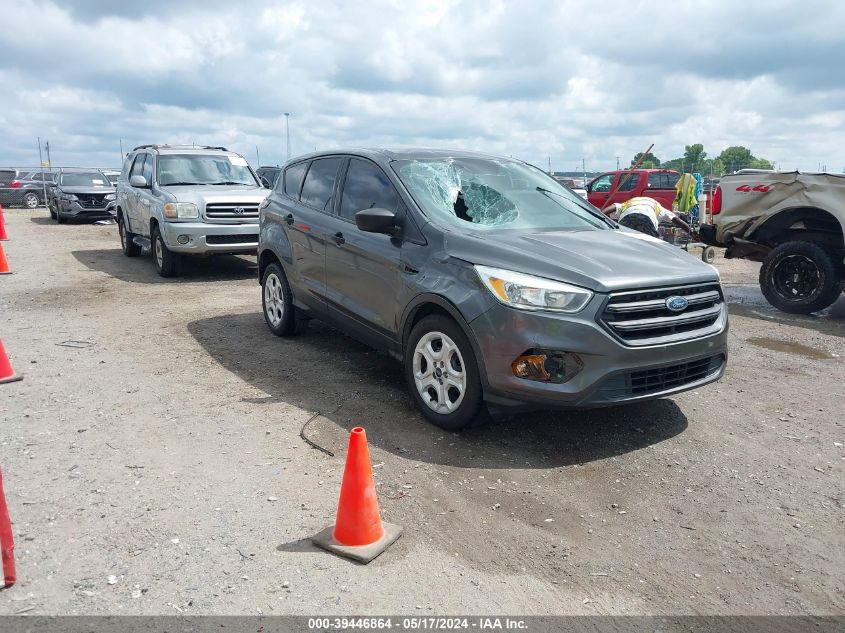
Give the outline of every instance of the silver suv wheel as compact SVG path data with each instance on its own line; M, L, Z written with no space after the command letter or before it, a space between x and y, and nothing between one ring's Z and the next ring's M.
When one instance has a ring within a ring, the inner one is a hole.
M458 347L453 340L441 332L433 331L423 336L416 345L413 358L413 377L419 395L430 409L439 414L450 414L460 406L466 392L467 378L464 360Z
M264 300L266 316L272 326L278 328L281 324L284 317L284 312L285 308L282 284L278 276L274 273L270 273L267 277L264 284Z
M153 251L155 259L159 269L161 269L163 265L163 254L162 249L161 238L153 240Z

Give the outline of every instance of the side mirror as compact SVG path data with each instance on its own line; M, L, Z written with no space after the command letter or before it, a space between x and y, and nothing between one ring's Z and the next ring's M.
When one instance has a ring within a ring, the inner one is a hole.
M130 177L129 185L133 187L140 188L145 188L149 185L146 180L143 176L138 175L134 175Z
M356 226L363 232L381 233L392 235L396 232L396 214L392 211L382 208L371 208L360 211L355 214L355 218Z

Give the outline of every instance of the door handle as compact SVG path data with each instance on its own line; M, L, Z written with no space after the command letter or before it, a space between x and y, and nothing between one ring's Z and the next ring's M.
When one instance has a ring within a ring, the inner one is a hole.
M284 217L285 221L288 225L292 225L294 222L294 217L292 214L288 214Z
M338 232L332 236L333 239L338 246L343 245L341 244L345 243L345 239L342 233Z

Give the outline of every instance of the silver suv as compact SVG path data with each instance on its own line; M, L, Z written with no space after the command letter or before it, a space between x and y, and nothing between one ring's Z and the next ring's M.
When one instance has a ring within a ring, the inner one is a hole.
M222 147L162 145L141 145L128 154L117 184L117 221L124 254L129 257L138 256L144 247L152 251L155 268L162 277L170 277L178 274L181 255L251 254L256 252L258 241L258 207L268 193L243 157Z

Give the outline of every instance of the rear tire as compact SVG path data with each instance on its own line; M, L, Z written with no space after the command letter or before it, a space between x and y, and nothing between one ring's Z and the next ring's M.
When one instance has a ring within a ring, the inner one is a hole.
M303 321L298 320L291 290L283 270L278 263L270 263L264 271L261 283L262 289L262 304L265 321L273 334L280 337L295 335L300 331Z
M712 264L715 259L716 253L715 248L711 246L706 246L702 251L701 259L706 263Z
M30 209L34 209L38 208L40 200L37 194L33 193L26 193L23 198L23 203L26 208Z
M119 213L117 218L119 235L120 237L123 254L127 257L137 257L141 252L141 247L133 241L134 234L128 231L125 224L122 213Z
M163 240L159 227L156 225L152 232L151 241L153 260L156 270L161 277L168 278L178 275L178 255L169 250Z
M412 329L405 352L404 369L409 390L416 405L427 420L446 430L457 431L472 425L476 420L482 400L482 391L477 362L471 345L463 331L453 319L443 315L430 315L419 321Z
M759 283L764 296L775 307L784 312L799 314L809 314L825 309L837 300L841 290L842 270L829 251L814 243L803 241L790 241L782 244L773 249L764 260L760 270Z

